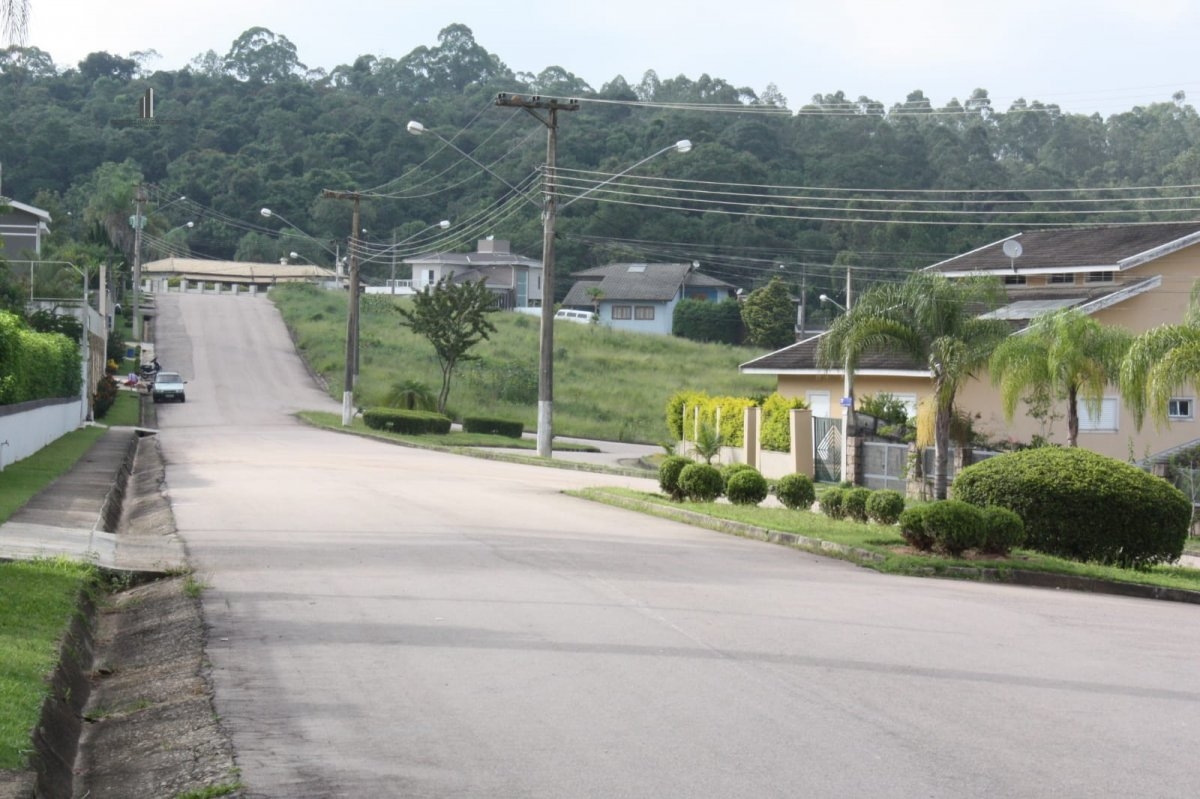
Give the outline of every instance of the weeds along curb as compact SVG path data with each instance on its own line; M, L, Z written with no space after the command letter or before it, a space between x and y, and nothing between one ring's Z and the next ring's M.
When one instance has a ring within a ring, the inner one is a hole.
M944 578L1008 584L1021 586L1102 594L1194 604L1200 604L1200 591L1121 582L1088 577L1018 569L953 566L909 570L899 573L910 576ZM688 524L719 532L791 547L817 554L835 557L871 568L886 561L886 555L860 548L712 517L682 508L676 508L630 498L597 493L568 492L573 496Z

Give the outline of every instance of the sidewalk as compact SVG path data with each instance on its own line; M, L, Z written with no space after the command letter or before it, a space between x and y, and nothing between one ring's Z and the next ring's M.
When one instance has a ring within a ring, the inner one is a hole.
M141 437L134 428L112 428L65 474L41 491L0 526L0 559L16 560L62 556L89 561L102 568L123 571L161 573L185 568L186 560L182 543L175 533L166 501L158 489L162 469L153 437Z

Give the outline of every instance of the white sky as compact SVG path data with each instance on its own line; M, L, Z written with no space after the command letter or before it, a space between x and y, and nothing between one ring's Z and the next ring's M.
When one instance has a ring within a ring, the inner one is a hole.
M995 108L1003 111L1017 97L1059 104L1065 111L1110 114L1186 92L1192 106L1200 99L1200 61L1194 56L1200 29L1200 2L1185 0L740 0L601 0L595 3L536 0L355 0L341 4L308 0L124 0L115 7L84 0L33 0L28 44L46 50L60 66L72 66L92 51L122 55L153 48L162 55L151 67L176 70L209 48L223 56L240 33L258 25L293 41L303 64L328 70L364 54L399 58L419 46L436 46L438 31L453 23L466 24L478 42L514 71L536 72L558 65L598 88L619 74L633 85L651 68L663 79L683 74L694 81L704 73L759 92L774 82L795 110L816 94L843 90L850 100L865 95L889 107L919 88L938 106L955 97L964 101L976 87L988 89Z

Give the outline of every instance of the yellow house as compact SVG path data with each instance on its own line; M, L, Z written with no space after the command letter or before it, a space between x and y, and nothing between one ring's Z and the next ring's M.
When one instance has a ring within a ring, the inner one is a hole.
M976 274L997 275L1005 284L1008 302L991 315L1011 321L1016 332L1042 313L1068 307L1079 309L1105 324L1122 326L1136 335L1160 325L1182 322L1193 284L1200 278L1200 222L1041 230L1018 234L926 268L952 278ZM1196 389L1181 386L1168 405L1169 424L1159 427L1149 418L1139 431L1116 386L1111 386L1097 415L1081 406L1078 445L1123 460L1143 461L1200 441ZM741 365L743 374L776 374L781 395L807 398L815 416L842 416L843 371L817 368L818 335ZM1066 440L1065 401L1057 401L1048 420L1031 418L1028 405L1020 402L1011 424L1004 417L999 393L985 371L969 382L957 393L956 406L974 417L974 428L991 440L1029 441L1037 434L1061 445ZM855 397L887 392L913 405L931 393L928 369L894 353L878 352L863 359L853 375Z

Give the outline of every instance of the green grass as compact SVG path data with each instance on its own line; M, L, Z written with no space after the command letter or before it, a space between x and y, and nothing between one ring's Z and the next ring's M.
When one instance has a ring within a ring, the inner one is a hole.
M86 427L74 431L58 439L29 457L15 463L6 465L0 479L0 523L6 522L12 514L46 486L73 466L106 431L101 427Z
M618 488L594 488L570 492L577 496L668 517L680 510L695 514L687 521L715 528L726 521L774 532L796 534L816 541L812 549L851 560L886 573L918 575L948 575L959 569L1022 570L1160 587L1200 591L1200 570L1173 566L1160 566L1145 570L1132 570L1086 563L1078 563L1026 550L1016 550L1007 557L973 559L909 552L904 541L895 528L830 519L821 514L780 508L735 506L722 503L674 503L663 495ZM821 540L851 548L861 552L840 553L819 549Z
M42 560L38 561L0 563L0 769L17 769L25 767L31 744L31 735L49 688L46 678L57 664L59 640L77 609L78 595L96 584L96 573L89 565L63 560Z
M216 797L228 796L242 789L243 785L239 782L234 782L230 783L223 783L199 789L190 790L176 795L174 799L216 799Z
M737 365L763 354L766 350L692 342L674 337L616 331L603 326L563 323L554 327L554 426L556 435L655 444L667 438L666 402L677 390L702 390L714 395L748 395L775 391L774 377L739 375ZM528 429L536 428L539 319L517 313L496 313L490 316L498 331L470 351L480 359L462 364L452 383L448 409L451 416L482 415L523 420ZM401 301L381 294L363 297L361 320L361 377L355 401L362 407L378 404L394 382L418 380L436 392L441 382L439 366L429 342L401 326L393 305ZM344 294L297 285L273 287L270 294L294 336L298 348L315 372L324 376L339 400L343 381L347 299Z
M135 391L120 390L117 395L112 406L102 419L97 420L99 424L110 426L136 426L140 424L140 395Z

